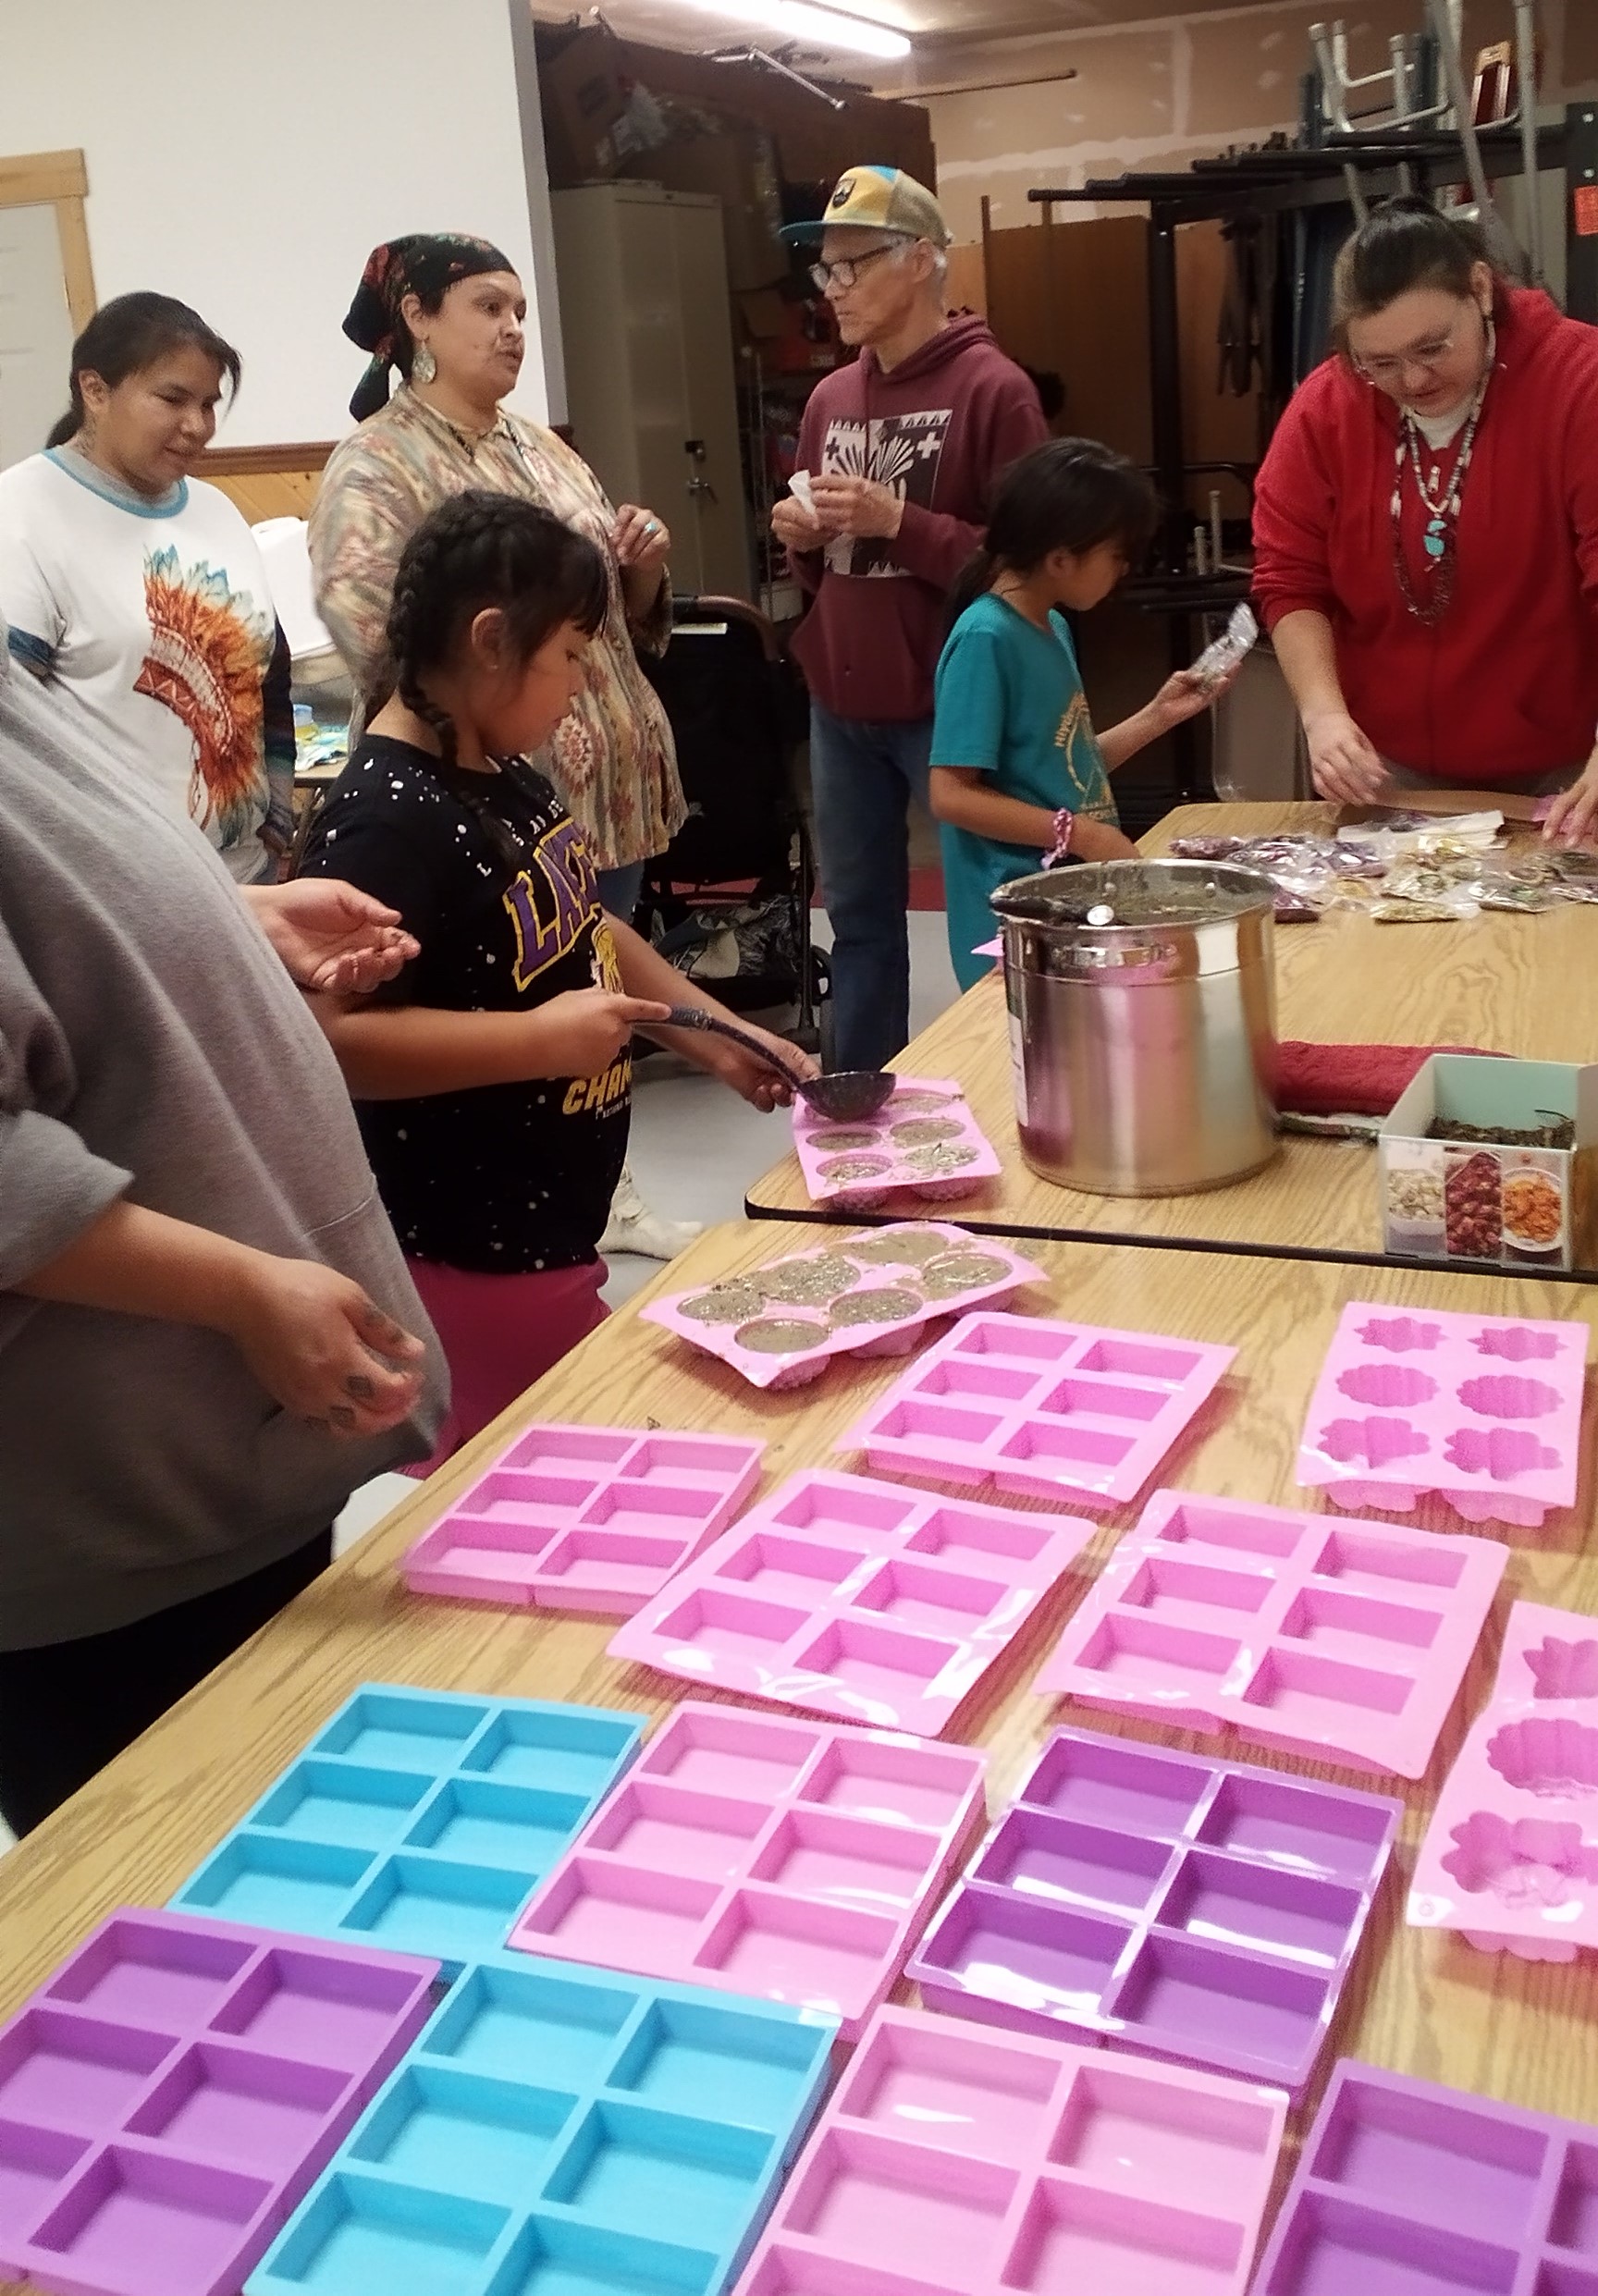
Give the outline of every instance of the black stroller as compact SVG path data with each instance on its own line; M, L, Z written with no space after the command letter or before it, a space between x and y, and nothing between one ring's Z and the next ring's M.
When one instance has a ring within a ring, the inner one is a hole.
M782 655L769 620L740 599L707 595L675 598L673 639L663 658L644 663L672 723L689 816L669 850L646 868L636 922L662 952L735 1011L797 1007L797 1020L786 1033L807 1051L820 1047L820 1008L831 989L827 954L811 942L813 854L798 784L797 760L807 725L803 685Z

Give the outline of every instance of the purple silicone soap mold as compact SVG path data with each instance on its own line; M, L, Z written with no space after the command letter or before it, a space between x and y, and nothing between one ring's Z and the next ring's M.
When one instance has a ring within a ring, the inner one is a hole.
M919 1222L885 1225L781 1258L716 1285L651 1302L640 1313L695 1347L727 1363L756 1387L780 1389L804 1384L820 1376L833 1357L901 1355L912 1352L929 1325L980 1305L1004 1305L1023 1284L1043 1280L1043 1271L997 1237L975 1236L953 1225ZM893 1295L891 1309L879 1323L859 1319L836 1323L825 1304L768 1305L750 1320L781 1320L794 1336L789 1352L767 1353L740 1344L738 1323L707 1323L683 1313L683 1304L702 1297L707 1289L755 1290L776 1268L845 1259L854 1245L868 1247L872 1259L850 1282L851 1299L879 1292ZM883 1258L896 1237L943 1239L949 1259L988 1263L995 1271L957 1289L924 1295L915 1286L923 1253L892 1264Z
M1285 2101L1272 2090L1061 2044L993 2033L904 2008L878 2012L793 2172L740 2285L739 2296L1243 2296L1282 2135Z
M413 1592L498 1603L627 1615L723 1530L758 1483L764 1443L735 1438L551 1424L524 1432L406 1553L400 1571Z
M1575 1504L1588 1328L1580 1323L1489 1318L1441 1311L1422 1317L1391 1316L1363 1302L1346 1306L1309 1406L1297 1463L1299 1483L1323 1489L1338 1507L1408 1513L1428 1492L1444 1497L1465 1520L1540 1528L1549 1510ZM1505 1370L1510 1365L1540 1367L1535 1372Z
M1303 2091L1324 2040L1396 1835L1402 1805L1372 1795L1065 1729L1054 1733L1014 1806L992 1830L907 1966L928 2006L1031 2033L1092 2033L1138 2051Z
M1507 1565L1507 1550L1494 1542L1372 1521L1353 1522L1187 1492L1160 1492L1149 1501L1137 1528L1122 1539L1036 1680L1038 1691L1148 1714L1178 1727L1231 1730L1247 1741L1412 1778L1423 1776Z
M103 1923L0 2032L0 2254L5 2269L70 2296L232 2296L427 2020L438 1962L312 1941L178 1913L124 1909Z
M1252 2286L1252 2296L1592 2296L1598 2288L1598 2130L1344 2059L1335 2066Z
M863 1453L874 1471L987 1493L1054 1499L1063 1495L1103 1507L1133 1501L1229 1369L1236 1349L1144 1333L985 1312L967 1316L924 1354L840 1441L838 1449Z
M1096 1530L1088 1520L934 1500L862 1478L811 1469L792 1478L640 1610L613 1638L608 1653L693 1681L853 1722L936 1737L988 1669L994 1665Z
M889 1990L945 1875L965 1854L984 1821L984 1754L881 1733L799 1722L690 1701L672 1710L623 1785L615 1791L526 1905L508 1942L521 1951L741 1993L838 2015L845 2040L853 2040Z
M1527 1958L1567 1960L1598 1943L1598 1641L1586 1616L1521 1602L1511 1608L1494 1694L1469 1731L1438 1799L1417 1863L1407 1915L1412 1926L1457 1930L1485 1950L1508 1949Z
M831 1201L841 1209L863 1211L879 1207L890 1196L907 1203L954 1200L1002 1172L1001 1161L972 1114L958 1080L899 1077L891 1098L874 1117L842 1124L824 1117L803 1099L795 1099L793 1114L794 1142L805 1183L813 1202ZM895 1137L896 1131L907 1123L916 1137Z

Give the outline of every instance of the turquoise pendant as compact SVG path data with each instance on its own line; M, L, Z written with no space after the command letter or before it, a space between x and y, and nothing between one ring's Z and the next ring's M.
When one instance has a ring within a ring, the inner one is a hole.
M1445 546L1445 534L1444 521L1435 518L1429 524L1423 535L1423 547L1429 558L1437 559L1443 557Z

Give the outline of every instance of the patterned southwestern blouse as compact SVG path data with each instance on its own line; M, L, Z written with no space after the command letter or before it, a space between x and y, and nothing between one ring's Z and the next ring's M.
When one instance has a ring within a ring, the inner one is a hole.
M553 780L585 834L596 866L609 870L664 852L686 815L670 729L660 701L640 668L634 645L658 655L670 633L671 604L668 582L645 623L630 623L611 536L615 514L597 480L580 457L551 432L504 412L486 437L471 441L402 384L387 405L341 443L328 461L308 527L317 608L363 696L384 683L385 631L399 559L411 534L440 502L471 487L503 492L535 502L589 537L603 551L611 601L608 620L587 652L584 688L544 750L531 761Z

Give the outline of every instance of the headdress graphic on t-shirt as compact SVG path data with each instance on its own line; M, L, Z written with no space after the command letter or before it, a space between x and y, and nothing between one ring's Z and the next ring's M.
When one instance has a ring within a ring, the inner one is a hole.
M152 641L133 689L168 708L187 729L194 746L187 804L191 818L204 829L215 826L223 847L251 833L263 782L263 669L271 659L275 632L269 618L251 609L252 600L234 592L225 572L203 561L182 569L176 549L168 546L147 555L143 587Z

